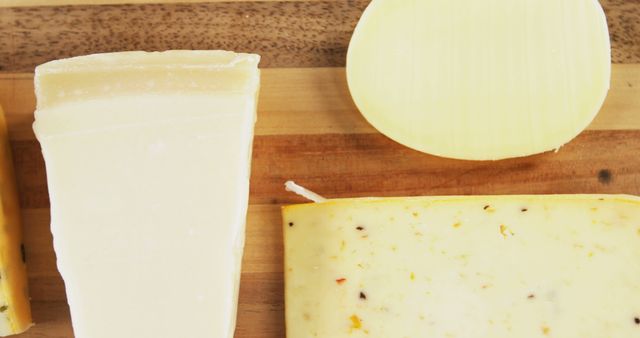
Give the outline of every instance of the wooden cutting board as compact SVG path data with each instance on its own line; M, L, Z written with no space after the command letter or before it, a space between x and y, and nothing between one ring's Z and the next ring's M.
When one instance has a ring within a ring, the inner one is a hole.
M94 5L99 3L122 3L128 0L0 0L0 31L0 103L7 113L23 211L25 243L27 253L33 309L37 325L21 337L73 337L63 283L57 271L49 227L49 205L43 159L31 128L35 103L32 81L33 66L52 59L90 53L122 50L217 49L256 52L263 55L263 77L254 150L247 240L243 270L236 338L284 338L282 245L279 209L282 204L301 202L299 198L283 191L284 180L291 179L329 197L458 194L565 193L624 193L640 195L640 9L640 1L603 0L611 31L614 61L612 87L603 109L589 129L558 152L499 162L468 162L437 158L407 149L382 136L364 121L352 102L347 89L343 65L351 31L369 0L229 1L223 2L168 4L158 0L127 1L152 4L118 5ZM5 7L16 5L51 5L31 7Z

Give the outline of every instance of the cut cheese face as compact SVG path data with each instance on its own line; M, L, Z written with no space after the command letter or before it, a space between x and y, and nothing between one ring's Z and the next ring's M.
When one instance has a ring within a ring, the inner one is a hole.
M0 236L0 336L6 336L24 332L33 325L30 308L28 291L24 249L21 232L20 208L15 179L7 128L3 111L0 106Z
M604 13L597 0L472 0L450 1L426 0L373 0L358 23L349 47L347 59L347 78L352 97L365 118L382 133L402 144L420 151L445 157L473 160L493 160L530 155L560 148L588 126L602 106L609 87L611 62L608 29Z
M640 337L640 198L628 196L588 195L510 196L434 197L332 200L321 203L289 206L283 209L285 243L287 338L420 337L492 338L499 337L563 337L567 338Z
M35 76L38 104L34 129L41 144L46 164L51 203L51 224L59 270L65 281L75 336L79 338L223 338L232 337L234 331L248 197L252 141L259 81L258 56L219 51L172 51L159 53L134 52L94 55L51 62L38 67Z

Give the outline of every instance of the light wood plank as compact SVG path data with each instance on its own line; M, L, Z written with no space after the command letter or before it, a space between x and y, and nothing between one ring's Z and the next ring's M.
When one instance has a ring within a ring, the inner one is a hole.
M378 134L273 135L257 137L255 141L247 229L247 238L243 266L238 319L237 338L284 338L282 241L280 205L304 201L300 197L284 191L283 181L293 179L329 197L476 194L561 193L626 193L640 195L640 157L629 155L640 153L640 130L625 131L587 131L557 153L549 153L531 157L497 162L468 162L444 159L422 154L403 147ZM36 140L13 141L23 212L25 245L35 317L38 325L22 337L72 337L62 281L56 269L49 224L49 213L43 161Z
M640 153L640 130L624 131L587 131L555 153L551 152L530 157L493 162L458 161L431 156L406 148L379 134L347 134L259 136L255 137L250 200L250 204L275 204L299 202L304 200L284 191L283 184L288 179L296 180L312 189L331 197L441 194L446 195L471 194L566 193L624 193L640 195L640 157L634 155ZM12 141L21 205L24 209L47 208L49 204L44 164L38 141ZM609 180L598 181L598 174L605 169Z
M369 125L356 108L349 93L343 68L304 68L300 69L267 69L263 70L256 135L297 135L330 134L376 133L375 129ZM631 65L614 65L610 92L604 106L588 130L627 130L640 129L640 63ZM35 97L33 93L33 74L0 74L0 102L8 116L10 135L13 140L34 140L34 135L31 127L35 106Z
M18 338L74 338L69 318L69 310L66 301L48 302L42 302L38 301L32 303L33 318L38 324L25 333L14 337Z

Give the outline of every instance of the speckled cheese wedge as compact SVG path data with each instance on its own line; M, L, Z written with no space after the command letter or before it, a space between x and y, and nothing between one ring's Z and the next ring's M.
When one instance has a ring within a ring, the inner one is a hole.
M331 200L321 203L288 206L283 209L285 245L286 297L287 338L338 338L355 337L404 338L408 337L505 338L559 337L564 338L640 337L640 198L628 196L586 195L512 196L436 197Z
M27 283L27 276L24 253L22 243L20 213L19 202L17 193L6 124L3 111L0 106L0 248L0 336L6 336L25 332L32 324Z

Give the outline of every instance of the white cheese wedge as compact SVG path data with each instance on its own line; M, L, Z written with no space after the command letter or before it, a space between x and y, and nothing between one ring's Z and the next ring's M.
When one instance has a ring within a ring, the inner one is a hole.
M75 336L79 338L213 338L232 337L234 331L248 197L251 149L259 83L258 56L220 51L171 51L159 53L130 52L87 56L51 62L37 67L35 81L38 104L34 129L41 144L46 165L51 203L51 225L59 270L65 281Z
M285 242L286 320L288 338L404 337L517 338L558 337L567 338L640 337L640 198L627 196L587 195L560 196L511 196L433 197L331 200L321 203L289 206L283 209Z
M358 23L349 47L347 59L347 79L353 99L366 119L378 130L399 143L423 152L446 157L474 160L493 160L530 155L560 148L587 127L601 107L609 88L611 63L608 29L604 13L597 0L459 0L453 1L431 0L373 0Z

